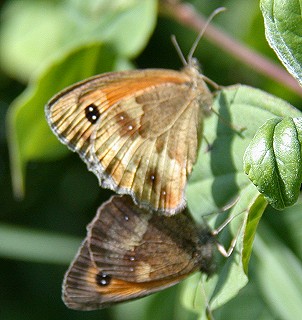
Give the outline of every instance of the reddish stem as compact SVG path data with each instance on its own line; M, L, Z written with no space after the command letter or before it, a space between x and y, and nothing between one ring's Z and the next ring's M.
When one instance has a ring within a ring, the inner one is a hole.
M302 96L302 88L294 77L293 77L284 69L264 56L245 46L218 28L210 24L205 31L204 35L209 41L222 48L223 50L239 60L251 68L281 84L286 86L300 96ZM207 20L207 19L195 11L193 7L185 3L180 3L177 1L162 1L162 6L161 8L165 14L169 15L182 24L198 32L203 28Z

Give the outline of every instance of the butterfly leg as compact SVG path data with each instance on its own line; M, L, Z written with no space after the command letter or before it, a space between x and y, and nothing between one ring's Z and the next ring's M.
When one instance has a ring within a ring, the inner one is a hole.
M216 241L216 246L218 250L222 255L222 256L226 257L226 258L230 256L234 250L235 247L241 231L243 226L243 223L238 229L236 235L232 240L228 249L227 249L218 241ZM219 227L212 231L212 235L217 236L233 219L239 215L244 212L244 211L230 217L223 222Z
M234 125L231 123L226 119L218 112L215 109L211 108L211 111L218 116L219 120L222 122L233 131L241 137L242 137L242 132L246 130L246 128L244 127L238 127Z

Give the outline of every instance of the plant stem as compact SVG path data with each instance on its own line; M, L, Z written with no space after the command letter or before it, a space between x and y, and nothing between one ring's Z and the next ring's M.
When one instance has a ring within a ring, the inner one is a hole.
M293 77L284 69L266 57L245 46L238 41L234 39L229 35L211 24L206 29L204 35L208 40L252 69L262 74L287 87L300 96L302 96L302 88L294 77ZM203 28L207 21L205 17L196 12L192 6L188 4L169 0L171 1L162 1L160 9L162 13L173 18L182 24L198 32Z

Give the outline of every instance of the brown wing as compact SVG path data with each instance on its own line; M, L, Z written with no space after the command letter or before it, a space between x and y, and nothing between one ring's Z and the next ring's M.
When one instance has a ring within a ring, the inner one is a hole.
M208 272L212 271L212 259L213 241L212 237L207 231L200 234L190 218L182 213L170 218L151 214L136 207L128 196L115 196L100 207L96 216L88 227L88 235L65 276L63 286L63 300L67 306L74 309L87 310L102 308L121 301L126 301L145 296L173 285L180 281L189 274L199 269Z
M63 292L62 297L65 304L70 308L75 309L88 310L97 309L100 303L99 301L100 299L99 294L95 288L97 269L94 264L91 260L87 245L87 240L85 239L74 260L65 275L62 288Z
M197 90L190 76L183 72L168 70L151 70L144 70L104 74L79 83L60 93L51 100L46 107L46 117L52 129L59 139L72 150L77 152L86 163L89 169L95 173L99 179L101 186L109 188L119 193L131 195L140 206L168 214L173 214L181 210L185 206L184 189L187 177L190 173L196 157L197 143L197 133L199 126L201 111L199 95L208 94Z
M182 278L167 280L138 283L129 282L107 276L99 270L96 267L91 259L87 244L87 239L85 239L73 262L65 275L63 285L63 293L62 297L64 302L69 308L79 310L91 310L100 309L122 301L128 301L136 298L140 298L178 283Z
M203 242L198 229L191 219L182 212L171 218L150 213L134 205L132 200L127 196L115 197L101 206L89 228L88 237L88 244L91 256L98 269L111 276L125 281L136 282L145 282L176 278L201 269L207 271L204 265L210 265L212 261L212 251L213 243L208 238Z

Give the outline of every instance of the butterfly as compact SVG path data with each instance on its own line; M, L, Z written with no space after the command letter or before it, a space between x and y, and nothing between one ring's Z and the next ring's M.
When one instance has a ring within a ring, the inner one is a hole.
M114 196L99 208L95 217L87 228L87 236L65 275L63 285L63 301L69 308L81 310L91 310L103 308L123 301L127 301L145 296L176 284L195 271L201 271L210 275L214 270L213 251L215 239L208 227L198 227L185 211L171 217L152 213L136 206L128 195Z
M46 118L52 130L61 142L80 155L90 171L96 174L102 187L111 189L118 193L131 195L135 203L146 209L170 215L180 212L186 205L184 191L188 177L195 162L202 130L202 119L209 111L213 102L212 94L205 82L205 77L199 73L196 61L190 57L183 70L149 69L107 73L95 76L73 85L54 96L45 107Z

